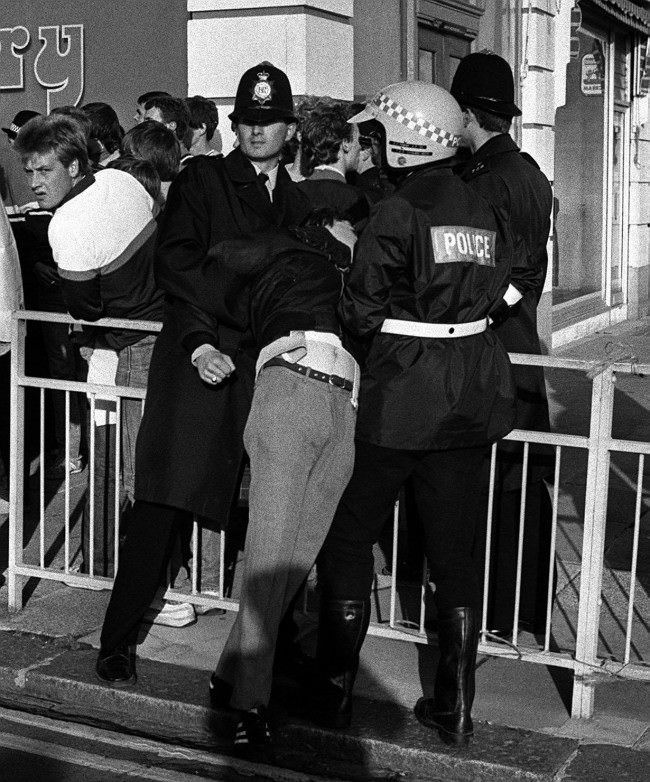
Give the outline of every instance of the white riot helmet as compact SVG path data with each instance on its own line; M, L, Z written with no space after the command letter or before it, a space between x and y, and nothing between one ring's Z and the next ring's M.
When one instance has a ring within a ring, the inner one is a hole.
M403 169L453 157L459 145L463 123L460 106L448 91L434 84L417 81L407 81L390 85L378 92L362 111L350 119L349 123L359 123L375 119L384 126L386 134L386 153L388 166L397 169Z

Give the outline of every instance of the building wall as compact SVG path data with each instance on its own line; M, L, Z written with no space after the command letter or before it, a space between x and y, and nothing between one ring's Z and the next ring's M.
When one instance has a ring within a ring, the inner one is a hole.
M140 0L136 3L85 2L80 0L31 0L3 0L0 21L0 106L3 121L25 107L45 113L49 106L104 101L115 108L125 129L131 126L135 98L146 91L159 88L181 96L187 95L187 75L186 0ZM1 89L15 81L20 65L18 57L22 57L23 73L22 88ZM11 54L11 44L22 45L25 35L23 28L29 35L29 41L24 49ZM83 26L83 46L79 34L79 25ZM68 32L71 39L56 38ZM68 85L59 90L54 85L64 84ZM39 40L39 28L45 40Z
M7 126L18 111L27 108L44 113L55 106L69 104L78 105L98 101L107 102L115 108L125 129L131 128L136 96L153 89L163 89L180 96L187 95L187 77L186 0L140 0L136 3L120 3L120 13L115 13L115 4L66 0L31 0L27 2L3 0L0 22L0 125ZM7 182L5 202L23 204L31 199L18 158L8 144L4 133L0 133L0 168Z
M350 100L353 96L353 0L309 0L305 2L292 2L288 0L187 0L188 20L188 80L189 94L199 93L216 101L222 118L220 125L224 153L231 151L235 138L226 116L232 109L239 79L245 70L265 60L284 70L289 77L294 95L315 94Z
M402 42L404 34L402 19L402 3L391 0L354 0L354 93L356 98L370 96L381 87L401 80L403 76Z

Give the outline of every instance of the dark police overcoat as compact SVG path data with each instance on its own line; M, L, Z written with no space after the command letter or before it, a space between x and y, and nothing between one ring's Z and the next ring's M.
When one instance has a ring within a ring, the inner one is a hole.
M537 306L542 293L547 270L547 246L550 230L550 218L552 206L552 191L548 180L531 157L522 153L508 134L499 134L481 146L458 172L461 178L491 203L505 210L509 218L513 234L523 240L523 251L527 257L514 262L526 265L531 273L526 285L521 285L514 275L512 281L524 294L522 300L510 310L510 316L494 330L508 352L526 353L538 355L542 353L537 328ZM543 368L514 364L513 369L517 393L517 407L516 428L550 431L549 414ZM538 448L535 454L531 451L530 473L547 473L550 466ZM502 451L513 451L512 457L516 466L520 463L521 444L507 443L502 446ZM509 488L519 488L521 477L520 469L509 469Z
M358 439L385 447L410 450L451 449L482 446L509 433L514 421L514 392L509 360L503 347L491 330L460 338L448 339L404 336L380 331L385 318L431 323L455 324L483 320L508 287L511 257L506 224L495 209L452 173L449 165L438 165L410 173L401 188L376 206L357 245L354 264L339 307L344 325L353 335L372 339L362 375L357 430Z
M237 485L243 450L242 434L252 397L255 352L249 334L215 322L209 332L218 334L218 348L232 357L236 368L231 378L212 388L203 383L190 359L200 337L189 343L184 339L195 308L209 312L216 285L215 258L208 256L208 250L221 241L300 222L309 211L309 203L291 181L284 167L280 166L272 204L268 201L251 164L237 148L225 158L200 157L190 163L172 184L160 225L155 265L157 281L166 294L163 327L153 350L144 414L137 441L135 498L180 508L213 520L217 526L225 526Z

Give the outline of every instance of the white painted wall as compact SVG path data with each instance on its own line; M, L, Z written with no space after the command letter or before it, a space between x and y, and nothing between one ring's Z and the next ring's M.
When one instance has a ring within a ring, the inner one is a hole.
M262 61L267 60L287 73L295 95L315 94L352 100L354 71L353 54L352 0L315 0L299 3L274 0L188 0L188 11L195 15L188 21L188 95L200 94L215 100L220 110L220 126L224 153L231 151L234 139L227 116L233 104L238 82L244 71Z

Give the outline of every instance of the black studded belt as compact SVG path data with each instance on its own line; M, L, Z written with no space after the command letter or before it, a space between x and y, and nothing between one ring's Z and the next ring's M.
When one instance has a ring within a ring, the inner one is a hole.
M325 373L314 369L305 365L288 361L280 356L271 359L264 364L263 368L278 366L284 367L300 374L306 377L321 381L340 388L350 392L353 391L354 385L352 381L342 377Z

